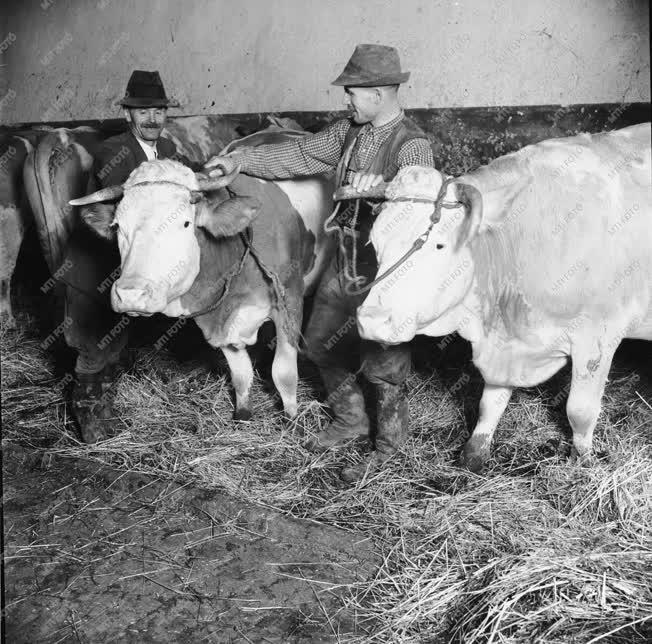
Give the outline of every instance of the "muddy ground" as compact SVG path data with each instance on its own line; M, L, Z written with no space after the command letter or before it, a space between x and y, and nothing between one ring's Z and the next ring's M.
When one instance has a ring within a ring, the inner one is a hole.
M287 518L265 508L239 503L223 494L134 474L116 472L96 463L45 456L11 444L3 453L6 641L15 643L98 642L330 642L356 629L354 617L342 605L342 586L370 576L376 560L370 542L360 535L310 522Z

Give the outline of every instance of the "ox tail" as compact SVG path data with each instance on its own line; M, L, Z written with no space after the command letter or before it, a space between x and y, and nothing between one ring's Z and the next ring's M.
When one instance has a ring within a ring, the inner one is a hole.
M60 129L50 132L42 138L27 158L23 170L24 183L27 195L34 217L35 225L42 250L51 273L55 274L64 261L65 251L74 226L75 216L75 209L67 204L69 200L86 194L88 183L88 176L93 160L91 156L70 130Z

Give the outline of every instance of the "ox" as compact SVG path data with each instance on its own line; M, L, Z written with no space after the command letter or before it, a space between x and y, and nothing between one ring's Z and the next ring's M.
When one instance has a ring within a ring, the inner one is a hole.
M67 242L74 227L80 223L74 209L69 206L68 201L89 192L89 172L93 163L93 157L103 138L101 133L91 127L79 127L74 129L60 128L51 131L40 140L25 162L24 179L27 194L37 225L42 250L51 273L55 276L61 271ZM219 152L228 143L238 137L234 124L225 118L209 116L171 118L162 133L175 143L179 152L195 162L200 162Z
M11 281L22 242L30 222L29 208L23 187L22 174L23 163L33 146L29 136L11 135L4 138L0 143L0 319L10 328L15 326L11 302Z
M121 259L121 275L112 288L112 306L116 311L138 316L160 313L173 317L193 317L209 343L223 352L230 367L236 398L235 419L250 419L249 393L254 373L246 346L256 343L258 330L266 320L274 321L277 338L271 374L288 418L296 416L297 354L305 291L313 288L326 265L331 244L323 231L323 223L330 213L332 185L325 177L271 183L235 173L218 179L202 178L173 160L146 161L133 171L123 187L108 188L70 203L81 206L122 196L113 218L106 218L106 211L87 210L83 215L85 222L106 238L117 238Z
M379 259L379 276L391 272L375 284L357 314L362 337L389 344L409 341L416 334L440 336L456 331L473 345L473 361L485 380L477 424L464 449L463 461L473 470L481 469L488 458L492 436L514 388L533 386L547 380L571 358L572 377L566 410L573 433L574 455L588 461L604 388L614 352L623 338L652 339L652 212L650 123L611 132L544 141L500 158L455 180L443 178L435 169L405 168L386 189L386 201L370 235Z
M29 197L29 185L24 174L24 167L33 157L33 149L53 129L46 126L40 126L33 129L18 130L0 138L0 316L9 328L16 326L11 303L11 281L21 247L26 234L33 224L33 211ZM41 287L43 292L47 292L48 288Z

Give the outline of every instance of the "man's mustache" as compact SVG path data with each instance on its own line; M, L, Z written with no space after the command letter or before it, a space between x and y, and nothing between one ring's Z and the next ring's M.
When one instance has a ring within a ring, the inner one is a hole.
M149 124L144 124L140 127L151 129L157 129L161 127L161 126L155 123L147 123Z

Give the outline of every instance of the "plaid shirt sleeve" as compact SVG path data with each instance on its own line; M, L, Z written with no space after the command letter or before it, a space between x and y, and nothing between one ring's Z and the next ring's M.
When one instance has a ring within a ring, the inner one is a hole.
M398 160L399 169L404 167L417 165L419 166L434 167L434 159L432 149L428 140L424 138L416 138L410 140L403 145L399 151Z
M341 155L345 136L350 126L349 119L342 119L330 125L318 133L309 135L301 139L285 143L264 145L244 150L241 155L235 155L242 168L242 172L256 177L272 180L319 174L333 170L337 165Z

